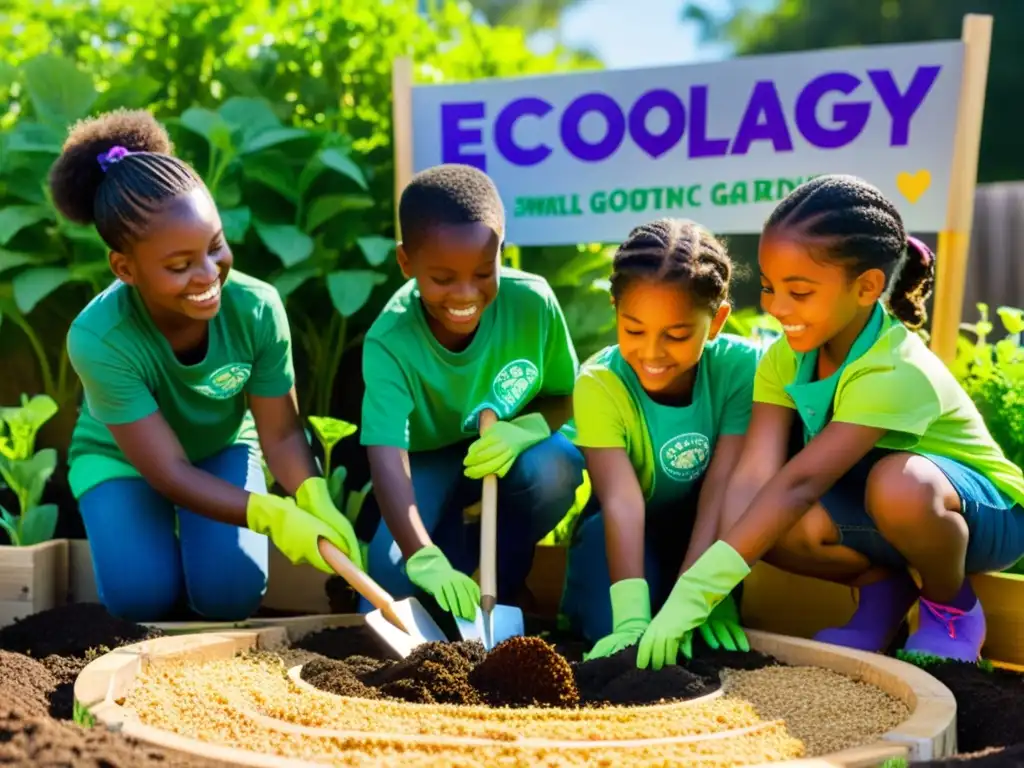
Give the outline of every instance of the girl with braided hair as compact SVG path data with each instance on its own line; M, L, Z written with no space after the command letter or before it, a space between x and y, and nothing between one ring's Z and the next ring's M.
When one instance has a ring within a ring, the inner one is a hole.
M563 611L580 633L594 644L588 658L606 656L637 642L650 624L652 609L661 607L681 568L692 564L717 537L725 486L738 458L749 419L759 347L744 338L721 333L730 311L729 288L734 268L724 246L709 232L689 220L661 219L636 228L616 252L610 284L617 317L618 343L596 354L580 370L573 397L578 446L583 450L597 503L586 508L570 550ZM700 629L706 642L714 648L749 649L732 598L723 601Z
M118 110L75 124L51 172L50 183L56 205L69 220L94 225L107 247L115 282L88 304L73 322L67 337L68 358L83 384L84 402L69 448L70 486L79 504L91 549L100 599L113 615L136 621L160 621L181 601L211 620L244 620L258 607L267 586L268 537L294 563L305 562L332 573L318 552L318 539L327 539L360 563L359 546L349 521L334 507L301 428L296 406L289 326L281 298L272 286L236 271L218 211L201 178L174 154L165 129L147 112ZM272 475L296 500L267 493L260 454L265 453Z
M759 558L790 572L847 584L859 590L858 607L847 625L821 631L815 639L869 651L883 651L916 601L919 625L903 647L907 652L975 662L985 640L985 616L966 575L1003 569L1024 555L1024 476L993 440L972 400L915 331L924 324L936 259L927 246L907 234L897 208L874 187L852 176L828 175L804 183L779 204L766 223L759 248L763 308L781 322L786 334L769 349L758 368L751 421L743 452L726 494L726 532L680 579L673 597L678 611L651 625L639 647L639 664L671 662L679 644L746 575Z

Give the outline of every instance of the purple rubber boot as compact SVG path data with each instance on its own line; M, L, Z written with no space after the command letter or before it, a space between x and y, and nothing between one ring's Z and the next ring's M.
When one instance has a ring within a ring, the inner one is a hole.
M828 628L817 633L813 639L818 641L871 652L880 652L884 650L919 595L918 588L908 572L904 571L896 575L859 588L858 607L848 623L842 627Z
M919 625L917 631L909 637L904 647L905 651L931 655L972 663L978 661L986 635L986 622L980 601L975 596L969 582L965 580L964 585L955 602L962 604L971 604L971 609L965 610L947 605L943 605L920 598Z

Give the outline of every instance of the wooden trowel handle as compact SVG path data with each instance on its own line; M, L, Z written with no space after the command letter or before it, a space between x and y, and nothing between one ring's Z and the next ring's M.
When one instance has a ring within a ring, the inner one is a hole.
M493 473L484 477L483 481L481 507L481 543L480 554L481 608L487 612L492 611L497 602L496 593L496 525L497 503L497 477ZM481 436L496 423L497 417L493 410L487 409L481 412L479 422Z
M321 555L328 565L356 591L365 598L376 608L393 624L406 632L410 631L393 610L394 601L391 595L365 573L358 568L344 553L328 540L321 537L318 541L318 547Z

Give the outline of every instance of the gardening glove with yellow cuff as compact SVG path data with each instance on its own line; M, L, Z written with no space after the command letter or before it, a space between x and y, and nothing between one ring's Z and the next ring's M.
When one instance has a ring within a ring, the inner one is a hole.
M360 570L364 570L361 547L351 522L333 503L326 479L315 476L304 481L297 491L295 499L299 508L309 513L332 528L344 540L344 546L338 547Z
M687 570L680 576L664 605L645 632L639 644L637 666L644 669L649 665L656 670L667 664L674 664L680 648L688 659L691 655L692 631L707 621L713 610L751 571L743 557L721 539L715 543Z
M291 499L268 494L250 493L247 505L247 528L269 537L280 551L295 565L307 563L328 574L334 574L333 570L320 555L318 545L321 536L343 551L348 545L344 537L335 528L302 509Z
M641 578L622 579L611 586L610 593L612 609L613 629L612 633L598 640L589 653L585 654L584 659L588 660L610 656L638 642L651 622L651 612L649 590L646 580Z
M486 433L471 444L464 460L465 476L475 480L492 474L503 478L521 453L550 436L550 429L542 414L531 413L506 421L499 421L489 428Z
M708 647L715 650L722 648L728 651L742 651L746 652L750 650L749 643L740 623L739 613L734 598L729 594L712 610L708 618L699 628L701 634Z
M480 588L472 578L454 569L441 550L436 545L430 545L419 550L406 560L406 573L411 582L431 595L443 610L447 611L458 617L471 621L476 618L476 610L481 598Z

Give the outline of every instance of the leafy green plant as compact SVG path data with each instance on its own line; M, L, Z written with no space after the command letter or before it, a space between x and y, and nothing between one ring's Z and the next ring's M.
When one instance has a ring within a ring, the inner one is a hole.
M354 523L362 504L362 500L367 492L367 487L358 492L347 492L345 485L347 477L347 467L340 465L333 468L331 458L334 448L341 440L356 433L358 429L357 426L346 421L330 417L310 416L309 421L323 450L324 460L323 474L328 483L329 490L336 507L343 512Z
M20 407L0 407L0 477L17 498L19 514L15 515L0 505L0 527L6 532L13 546L28 546L44 542L52 538L57 522L58 508L55 504L39 504L46 484L57 467L57 452L50 447L35 451L36 437L40 428L59 411L56 402L45 394L28 399L23 393Z
M988 304L978 303L979 320L972 324L962 324L961 328L974 336L974 340L963 334L958 338L957 354L951 369L977 406L994 438L1012 462L1024 467L1024 347L1021 340L1024 333L1024 310L1008 307L1000 307L995 311L1006 331L1006 336L993 343L990 339L996 328L990 319Z

